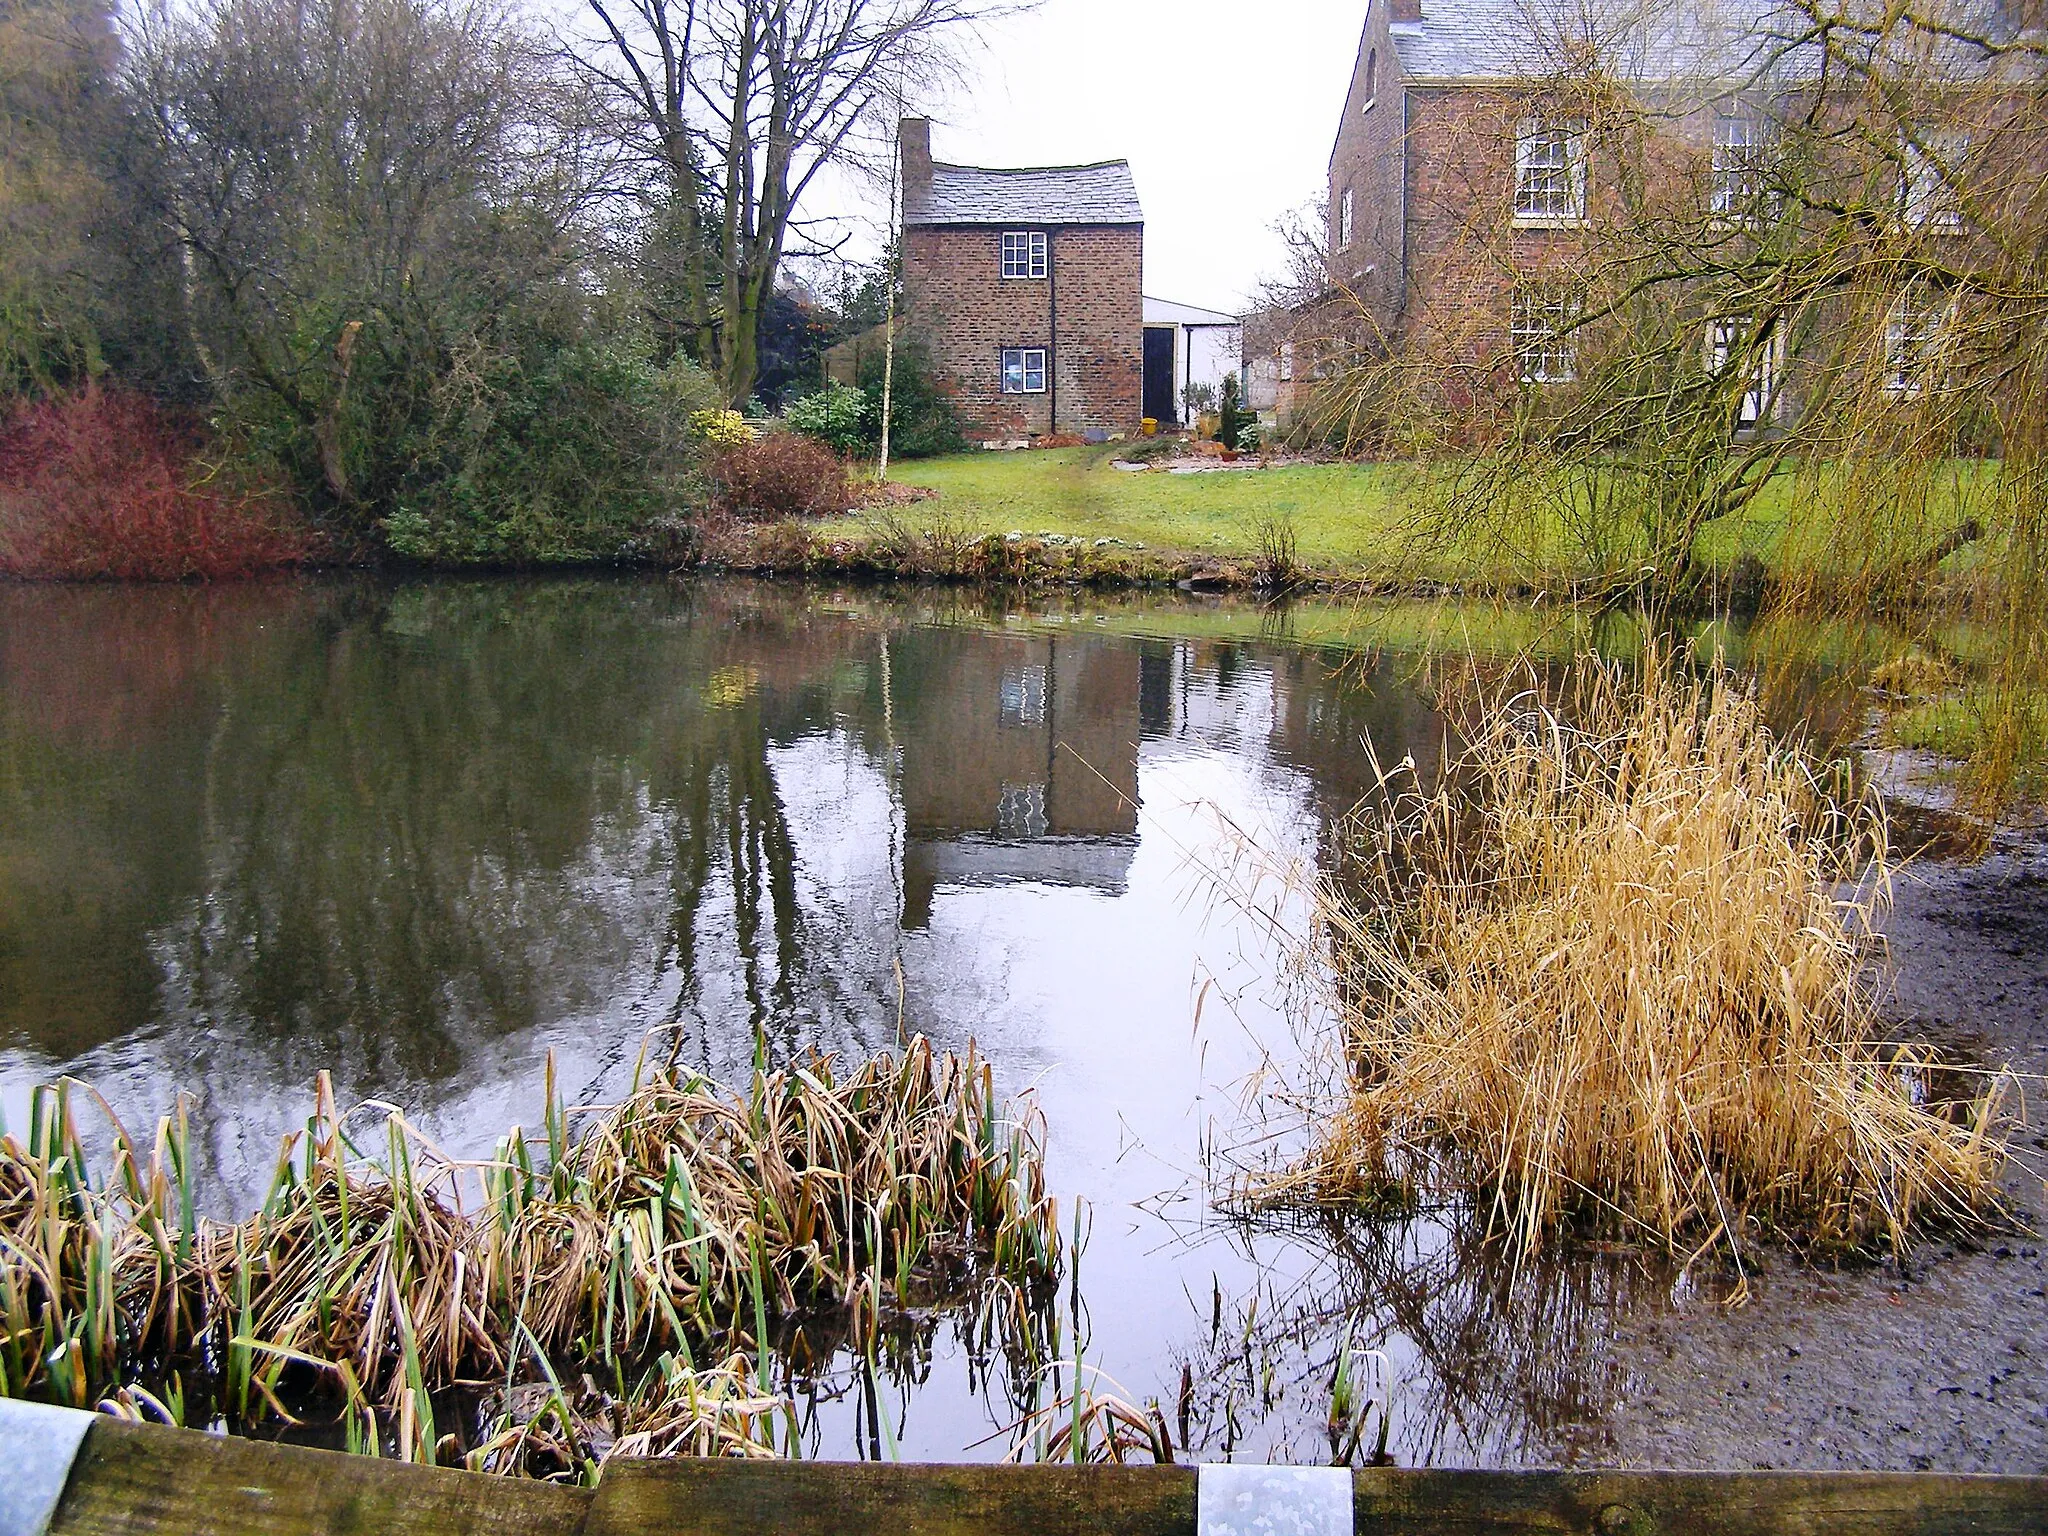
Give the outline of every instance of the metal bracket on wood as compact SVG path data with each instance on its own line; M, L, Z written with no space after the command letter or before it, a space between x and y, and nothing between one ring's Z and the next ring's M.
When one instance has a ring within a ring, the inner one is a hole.
M1198 1469L1197 1536L1353 1536L1354 1484L1349 1468L1314 1468L1203 1463Z
M0 1398L0 1536L45 1536L66 1486L69 1473L96 1415L90 1413Z

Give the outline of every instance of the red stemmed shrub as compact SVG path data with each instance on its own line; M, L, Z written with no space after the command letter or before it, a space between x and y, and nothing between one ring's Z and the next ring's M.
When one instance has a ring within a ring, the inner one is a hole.
M174 581L232 579L309 560L314 540L281 496L259 486L211 472L200 462L201 434L154 401L130 390L93 386L80 393L21 404L0 424L0 574L37 579Z
M708 469L720 509L740 519L766 519L844 513L854 502L843 462L829 448L801 434L776 432L747 443L722 448L712 457Z

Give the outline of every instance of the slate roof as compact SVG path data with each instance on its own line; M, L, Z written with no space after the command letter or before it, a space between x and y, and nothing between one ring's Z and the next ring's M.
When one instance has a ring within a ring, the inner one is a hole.
M1089 165L1005 170L934 163L931 188L906 187L904 221L909 225L1142 225L1143 214L1128 161L1118 160Z
M1410 80L1540 79L1567 73L1595 55L1612 74L1641 81L1670 81L1688 78L1745 79L1779 59L1793 34L1791 14L1779 0L1627 0L1604 7L1538 0L1425 0L1423 21L1391 28L1403 73Z
M1573 73L1594 57L1615 77L1642 83L1749 84L1810 78L1819 63L1819 47L1808 40L1812 21L1781 0L1612 0L1590 5L1581 0L1424 0L1422 21L1389 27L1404 76L1411 82L1545 79ZM1996 36L2011 32L1995 0L1955 0L1949 11ZM1981 50L1954 45L1944 58L1922 52L1915 61L1957 75L1982 74L1987 63ZM1873 21L1881 14L1881 0L1870 0L1865 8ZM1876 48L1889 52L1899 39L1895 32ZM1859 8L1851 3L1842 10L1853 17Z

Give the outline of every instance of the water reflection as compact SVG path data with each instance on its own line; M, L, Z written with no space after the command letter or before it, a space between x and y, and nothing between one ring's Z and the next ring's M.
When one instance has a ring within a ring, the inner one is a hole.
M948 597L639 581L385 583L350 580L198 591L0 589L0 1103L18 1123L28 1084L71 1070L144 1124L182 1087L198 1093L208 1202L225 1215L253 1201L318 1069L332 1068L343 1095L399 1102L452 1154L482 1154L509 1124L534 1122L547 1052L572 1096L598 1103L622 1089L650 1032L711 1073L743 1073L761 1036L782 1056L816 1045L861 1056L918 1029L951 1048L976 1037L1014 1090L1035 1085L1047 1113L1055 1190L1087 1201L1096 1225L1068 1338L1131 1391L1182 1411L1202 1455L1326 1457L1327 1372L1340 1339L1387 1350L1400 1382L1394 1449L1405 1459L1512 1460L1605 1401L1607 1316L1634 1295L1620 1270L1592 1260L1543 1272L1506 1269L1459 1219L1314 1234L1239 1231L1205 1214L1201 1165L1245 1078L1287 1045L1287 997L1266 924L1291 919L1283 891L1250 915L1203 884L1244 839L1327 864L1334 826L1373 781L1365 737L1384 760L1436 761L1447 730L1405 655L1332 645L1329 615L1055 599L1024 612ZM829 1357L806 1376L816 1454L998 1455L1024 1386L965 1323L923 1320L877 1388L857 1362Z

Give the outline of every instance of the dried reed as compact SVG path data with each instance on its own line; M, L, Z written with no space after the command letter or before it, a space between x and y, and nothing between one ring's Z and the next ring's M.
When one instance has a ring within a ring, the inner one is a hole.
M1879 998L1865 946L1888 895L1884 817L1873 800L1838 801L1811 760L1770 734L1751 695L1716 666L1703 678L1651 656L1640 676L1588 658L1560 701L1533 689L1494 697L1443 784L1425 789L1405 764L1357 814L1349 846L1357 869L1322 883L1319 919L1339 980L1351 1087L1306 1160L1254 1186L1259 1201L1348 1201L1396 1187L1482 1190L1499 1226L1529 1253L1574 1215L1616 1222L1688 1259L1719 1249L1736 1258L1759 1231L1817 1244L1901 1243L1923 1219L1978 1220L1993 1197L2004 1148L1994 1129L1999 1091L1948 1110L1923 1101L1923 1061L1877 1044Z

